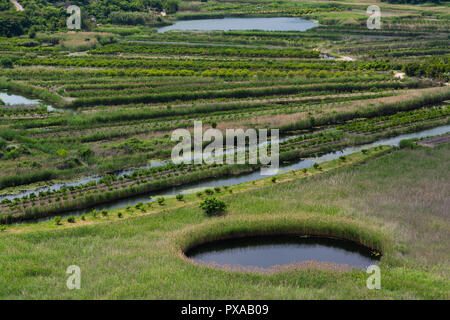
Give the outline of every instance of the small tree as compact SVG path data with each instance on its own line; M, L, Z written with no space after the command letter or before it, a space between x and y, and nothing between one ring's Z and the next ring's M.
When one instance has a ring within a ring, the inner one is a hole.
M158 197L157 200L158 204L162 206L162 204L163 206L165 202L165 198L163 197Z
M200 208L209 216L216 216L225 213L227 206L225 202L221 200L214 197L210 197L203 200L200 204Z
M56 225L61 225L62 224L61 219L61 217L59 216L55 216L54 219Z

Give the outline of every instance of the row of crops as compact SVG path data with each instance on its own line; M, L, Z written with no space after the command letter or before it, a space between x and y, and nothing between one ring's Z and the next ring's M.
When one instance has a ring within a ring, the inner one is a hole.
M118 41L98 44L75 54L48 36L39 35L34 39L22 38L0 39L0 44L6 44L0 56L10 62L8 67L0 69L0 89L40 99L60 109L50 112L43 106L28 108L21 106L2 107L0 114L0 188L3 193L12 193L31 184L94 175L107 177L97 182L5 201L0 206L0 222L8 223L53 215L192 182L256 170L260 165L166 165L156 168L139 170L132 174L118 177L111 174L116 171L145 166L154 159L168 160L175 142L171 140L171 132L178 128L192 129L195 120L201 120L205 128L256 128L277 128L283 134L296 136L280 145L282 161L294 161L306 156L337 150L345 146L362 143L400 132L407 132L448 122L448 108L440 108L443 101L450 99L450 94L439 78L423 79L417 67L402 79L394 75L424 54L440 54L447 51L442 33L433 33L425 28L412 30L399 26L376 33L359 26L324 26L304 32L235 31L206 33L196 32L167 32L115 33ZM372 44L375 48L373 56L364 53ZM115 31L113 26L101 26L106 30ZM410 42L414 44L409 50L406 44Z
M181 184L228 175L233 175L258 169L260 165L240 165L206 164L201 165L187 164L175 165L171 163L158 167L139 170L119 177L111 175L99 180L83 185L67 187L56 191L44 191L19 198L3 200L0 205L0 222L9 223L53 215L72 210L87 208L95 204L104 203L139 194L143 194ZM435 107L430 109L423 109L407 112L399 113L394 116L369 119L365 121L351 121L346 125L312 134L304 134L281 143L280 150L281 154L280 158L284 161L294 160L305 156L327 152L354 143L349 135L345 131L368 131L360 130L382 122L385 136L389 136L389 128L393 128L401 124L404 132L408 132L408 126L419 122L423 123L429 120L441 119L441 123L448 123L450 119L449 108ZM364 142L372 141L369 136Z

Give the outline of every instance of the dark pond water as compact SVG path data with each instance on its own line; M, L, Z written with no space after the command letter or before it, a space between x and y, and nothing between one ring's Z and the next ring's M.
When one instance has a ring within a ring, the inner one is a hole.
M177 21L172 25L164 27L158 29L158 32L162 33L171 30L179 30L218 31L243 30L253 30L276 31L304 31L318 26L318 24L308 20L297 18L288 18L279 17L275 18L234 18L212 19L187 20Z
M281 266L308 261L324 263L343 264L355 269L365 269L369 266L377 263L379 259L370 249L348 240L314 237L288 236L265 236L263 237L253 237L224 240L203 244L193 248L185 254L190 258L203 263L208 262L223 265L268 268L279 265Z

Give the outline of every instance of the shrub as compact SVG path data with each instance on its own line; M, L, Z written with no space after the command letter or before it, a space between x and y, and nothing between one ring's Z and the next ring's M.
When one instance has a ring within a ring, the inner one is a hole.
M214 191L217 193L220 193L221 189L220 187L214 187Z
M158 204L162 206L162 204L163 206L165 202L165 198L163 197L158 197L157 200Z
M54 219L56 225L61 225L62 224L61 219L61 217L59 216L55 216Z
M184 200L184 196L182 194L178 194L177 196L176 194L176 199L179 201L183 201Z
M402 149L406 148L410 149L414 149L416 145L415 146L415 141L417 141L417 139L405 139L400 141L399 146Z
M73 216L71 216L66 220L70 223L75 223L75 217Z
M276 177L272 177L271 181L273 182L271 183L276 183L277 178Z
M206 195L210 195L214 194L214 191L211 189L207 189L204 191Z
M6 58L2 57L1 59L0 57L0 66L3 68L11 68L13 67L13 63L12 59L8 58Z
M117 216L118 214L118 218L122 218L123 216L122 212L118 212Z
M135 207L136 209L140 209L143 208L144 205L143 202L140 202L136 204Z
M108 211L106 210L102 210L101 213L105 218L108 214Z
M209 216L213 216L220 215L224 213L227 207L226 203L223 201L214 197L209 197L201 202L200 204L200 208Z

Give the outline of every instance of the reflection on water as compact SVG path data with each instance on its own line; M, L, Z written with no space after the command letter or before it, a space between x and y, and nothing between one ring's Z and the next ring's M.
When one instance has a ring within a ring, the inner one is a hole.
M164 27L158 29L158 32L162 33L171 30L187 30L210 31L251 30L278 31L304 31L318 26L317 23L307 20L299 18L224 18L222 19L209 19L189 20L177 21L172 25Z
M9 92L0 92L0 100L4 102L7 105L45 105L47 111L51 112L64 113L74 115L76 114L76 111L71 109L60 108L52 107L54 106L44 104L43 102L38 99L33 99L18 95L7 93Z
M188 251L185 255L194 260L204 262L208 262L221 265L242 266L251 266L255 267L268 268L279 265L285 265L310 261L340 264L346 264L356 269L364 269L373 264L378 263L379 257L368 248L347 240L313 237L287 236L265 236L263 237L257 237L241 238L217 241L200 245Z
M0 92L0 100L2 100L5 104L10 105L17 105L26 104L30 105L39 104L40 102L39 100L31 99L22 96L6 93L8 92Z

